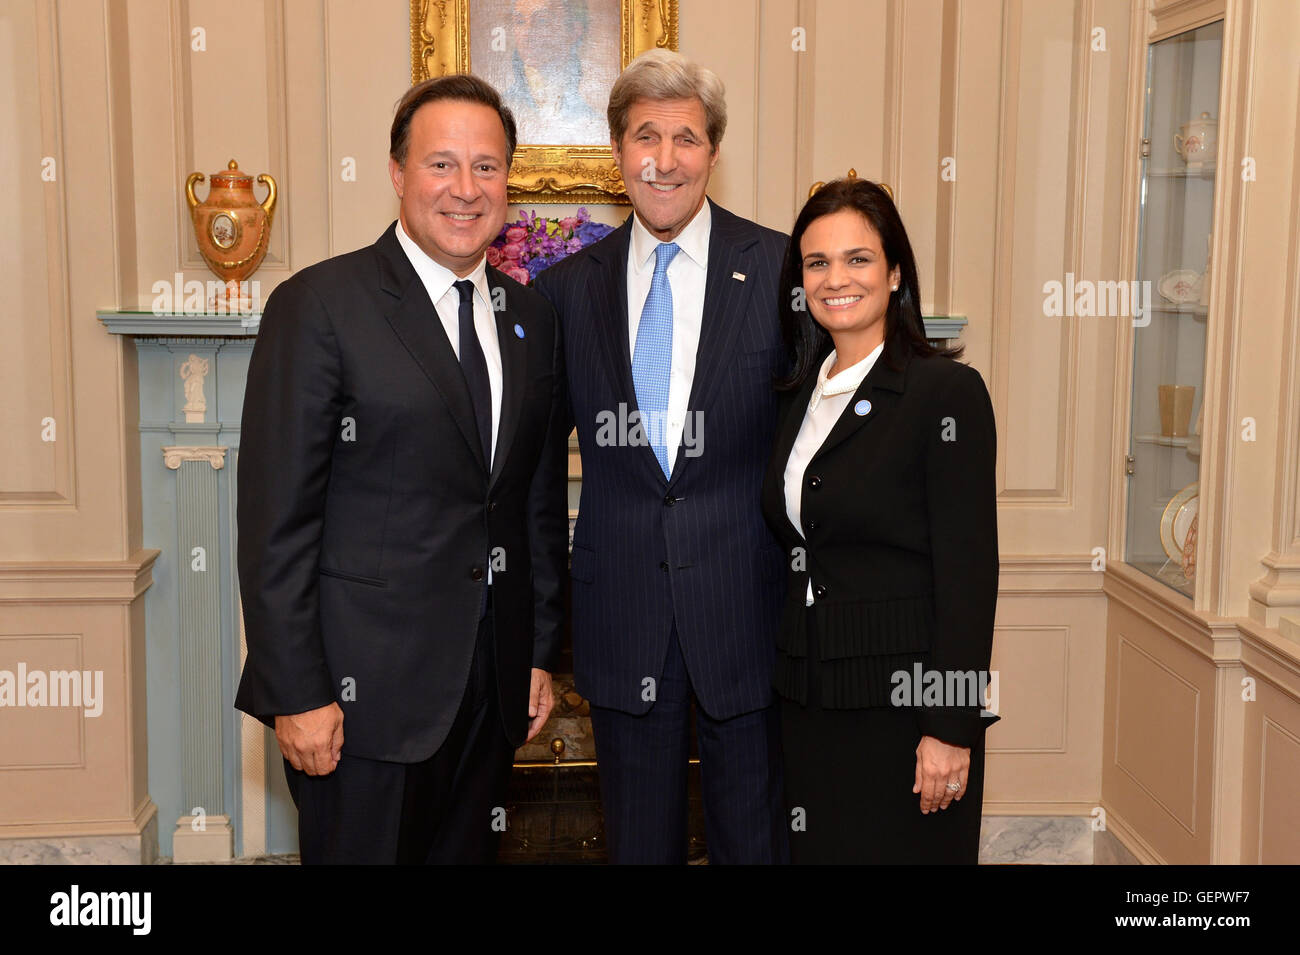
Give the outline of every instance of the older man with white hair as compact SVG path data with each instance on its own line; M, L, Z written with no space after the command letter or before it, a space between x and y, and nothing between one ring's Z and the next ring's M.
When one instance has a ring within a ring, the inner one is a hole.
M787 848L771 681L785 557L762 519L758 499L778 413L772 377L785 360L778 318L778 281L788 236L733 215L705 196L727 121L723 85L715 74L670 51L654 50L635 59L614 84L607 109L612 146L635 213L611 235L538 275L537 288L554 304L561 322L572 409L583 459L583 487L571 561L574 663L577 687L590 701L611 862L669 863L685 861L690 714L694 703L709 856L713 863L783 862Z

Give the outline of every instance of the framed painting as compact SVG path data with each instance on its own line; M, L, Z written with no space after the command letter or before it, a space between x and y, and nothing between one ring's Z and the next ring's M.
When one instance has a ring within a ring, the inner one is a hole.
M510 202L626 203L626 190L611 153L606 113L609 90L621 70L639 54L653 48L677 49L677 0L472 0L410 0L412 84L447 73L472 72L496 86L516 118L519 142L510 173Z

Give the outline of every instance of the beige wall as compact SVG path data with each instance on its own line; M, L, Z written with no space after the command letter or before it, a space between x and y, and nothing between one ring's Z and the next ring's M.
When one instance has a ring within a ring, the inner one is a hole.
M0 317L0 440L0 669L89 669L104 671L103 713L93 718L74 710L6 710L0 717L0 836L82 835L109 857L148 855L146 832L155 820L146 785L143 604L138 597L149 584L153 553L141 551L138 448L133 347L103 332L94 311L134 293L130 113L124 93L128 64L121 3L53 3L15 0L0 7L0 67L6 74L0 101L0 136L7 161L5 265L9 288Z
M1262 841L1262 834L1300 829L1285 797L1300 759L1299 648L1283 628L1300 603L1300 319L1300 177L1295 156L1297 6L1288 0L1230 0L1224 138L1259 158L1259 182L1226 186L1215 219L1232 227L1216 276L1206 427L1211 488L1201 531L1214 558L1194 605L1171 614L1159 590L1093 570L1093 548L1119 558L1123 513L1119 468L1127 430L1128 337L1114 319L1045 319L1041 284L1066 273L1113 279L1132 275L1136 148L1147 0L681 0L680 49L715 69L727 83L730 123L710 193L730 210L787 230L811 181L856 172L892 184L917 254L926 313L966 315L967 358L987 380L999 419L999 523L1003 568L995 654L1004 720L990 732L986 812L1086 815L1104 805L1124 839L1148 860L1300 858L1294 840ZM133 349L95 321L96 308L148 308L156 280L209 277L194 243L181 185L189 171L218 171L233 156L247 172L275 174L282 194L261 279L263 296L297 268L372 242L397 212L385 166L390 109L409 81L408 11L403 0L8 0L0 10L0 63L8 75L0 105L0 149L19 188L6 189L5 259L12 267L0 364L0 643L56 659L75 640L107 649L117 682L110 736L84 760L42 769L23 746L0 755L0 838L35 827L74 833L94 824L129 832L145 826L143 695L133 692L144 640L141 600L151 556L141 550ZM39 794L93 787L104 797L88 816ZM1173 756L1147 730L1163 719L1189 733ZM1232 703L1230 690L1248 673L1261 683L1255 704ZM1258 442L1230 440L1243 415L1257 418ZM40 180L43 156L55 158L57 180ZM57 441L41 441L43 417L55 418ZM956 181L939 177L946 156L956 158ZM1106 51L1090 49L1095 27L1106 30ZM193 29L203 29L207 51L191 50ZM356 182L339 175L347 158L356 161ZM790 48L801 27L807 51Z

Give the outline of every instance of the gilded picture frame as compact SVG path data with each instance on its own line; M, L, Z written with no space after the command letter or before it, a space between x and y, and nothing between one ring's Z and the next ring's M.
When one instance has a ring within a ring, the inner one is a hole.
M608 130L603 124L603 106L601 111L603 136L600 142L568 143L519 142L515 153L509 179L509 201L513 203L627 203L626 190L608 144ZM413 85L433 76L471 71L471 5L481 14L495 3L504 7L510 0L410 0L411 75ZM612 69L614 52L603 44L617 43L617 70L621 70L639 54L653 48L677 49L678 0L616 0L620 11L617 36L596 35L592 41ZM589 115L585 129L596 129ZM504 89L508 105L519 112ZM492 27L503 35L508 28Z

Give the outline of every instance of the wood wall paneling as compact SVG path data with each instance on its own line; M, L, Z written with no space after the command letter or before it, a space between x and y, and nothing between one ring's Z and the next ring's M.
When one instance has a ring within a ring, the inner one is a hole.
M6 191L9 226L0 237L0 258L9 266L3 328L6 344L0 359L0 432L6 436L6 453L0 455L0 508L66 508L75 502L75 434L71 400L72 366L69 291L70 274L66 227L68 178L77 173L78 156L69 169L64 149L63 68L56 9L49 0L17 0L0 13L0 68L5 73L4 94L0 94L0 159L14 180Z

